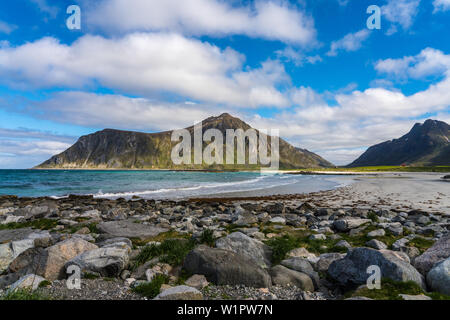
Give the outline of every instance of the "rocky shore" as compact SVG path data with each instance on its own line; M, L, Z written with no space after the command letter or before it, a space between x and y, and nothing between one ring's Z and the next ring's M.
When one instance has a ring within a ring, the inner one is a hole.
M381 198L378 203L344 202L346 188L338 190L301 195L292 195L242 199L196 199L180 201L161 201L138 199L95 199L89 196L71 196L64 199L0 197L0 299L30 298L57 299L259 299L307 300L352 299L446 299L450 294L450 213L434 209L430 211L392 206ZM372 265L380 267L382 278L380 291L366 289L367 268ZM69 289L68 284L74 280L73 270L80 270L81 287Z

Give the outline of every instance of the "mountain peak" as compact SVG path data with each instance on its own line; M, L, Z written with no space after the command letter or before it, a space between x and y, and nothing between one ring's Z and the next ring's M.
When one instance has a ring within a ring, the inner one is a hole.
M220 169L229 168L219 164L214 167L201 165L197 166L176 166L171 160L171 152L175 144L171 139L171 131L155 133L146 133L108 129L81 137L76 143L65 151L52 157L36 168L86 169L91 168L108 169L134 168L145 169ZM330 167L332 164L312 152L301 152L281 138L279 142L280 168ZM246 131L252 127L238 118L232 116L227 112L220 115L211 117L202 121L202 130L218 129L226 136L226 129L242 129ZM230 169L249 168L231 165ZM187 128L190 132L194 131L194 126Z
M396 165L408 164L409 165L450 165L450 126L445 122L437 120L429 119L422 123L416 123L410 131L400 138L388 141L372 146L362 155L350 165L350 167L367 166Z

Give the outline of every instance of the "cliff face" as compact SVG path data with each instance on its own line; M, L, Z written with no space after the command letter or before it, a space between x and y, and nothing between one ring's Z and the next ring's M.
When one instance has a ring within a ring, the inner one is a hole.
M427 120L424 124L416 123L410 132L400 138L378 144L371 147L355 161L349 165L350 167L369 166L394 165L402 165L402 164L422 166L450 165L450 126L445 122L434 120Z
M80 137L76 143L65 151L40 164L35 168L86 169L118 169L122 168L128 169L255 169L260 167L256 165L174 165L171 159L172 148L179 142L171 142L172 131L157 133L144 133L106 129L92 134ZM280 155L280 168L328 167L333 165L312 152L294 147L281 138L279 143ZM225 143L225 134L227 129L241 129L246 130L252 127L239 119L226 114L215 117L211 117L203 121L203 131L213 128L220 130L223 134ZM193 137L194 126L187 128ZM248 149L248 140L245 147ZM270 136L268 140L270 148Z

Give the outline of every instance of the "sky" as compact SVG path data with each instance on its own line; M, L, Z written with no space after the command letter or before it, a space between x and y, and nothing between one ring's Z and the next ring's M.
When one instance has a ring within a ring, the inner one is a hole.
M83 135L107 128L152 132L186 127L210 116L227 112L260 129L279 129L281 137L296 146L315 152L337 165L347 165L372 145L399 137L408 132L414 124L430 118L450 122L450 0L160 0L16 0L0 2L0 168L30 168L67 148ZM372 4L381 8L380 29L368 29L367 21L371 15L367 10ZM80 7L80 29L69 29L66 22L71 17L70 4Z

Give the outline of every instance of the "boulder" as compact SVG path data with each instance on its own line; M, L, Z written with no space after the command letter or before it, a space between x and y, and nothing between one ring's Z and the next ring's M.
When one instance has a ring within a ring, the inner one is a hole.
M314 284L316 288L318 288L320 279L318 274L313 268L311 264L308 260L304 258L292 257L293 258L286 259L282 261L281 260L281 265L293 270L306 274L310 277Z
M387 245L381 241L375 239L369 240L371 241L366 242L366 246L373 248L378 250L387 249Z
M162 292L157 296L156 296L154 300L203 300L203 296L201 292L198 290L194 288L185 285L181 285L181 286L172 287L167 289Z
M125 249L116 247L104 247L85 252L73 258L65 264L66 270L70 265L75 265L79 266L82 272L90 272L97 273L105 277L115 277L119 276L121 272L129 264L129 256L130 248Z
M13 261L16 258L23 252L28 249L34 247L34 239L25 239L23 240L14 241L4 244L0 244L0 273L8 269L9 266Z
M251 225L258 222L258 220L257 216L250 213L246 212L241 215L238 216L237 220L233 222L235 225L240 226L244 226Z
M367 268L373 264L381 268L381 276L397 281L414 281L425 289L424 277L412 266L404 260L400 259L397 252L386 250L379 251L369 248L356 248L349 251L345 258L332 262L328 270L328 274L340 285L344 287L354 287L365 283L370 275L367 272Z
M46 250L42 256L38 257L39 261L37 262L39 267L37 274L42 276L48 280L53 281L53 280L65 278L64 267L67 262L84 252L98 248L97 246L84 240L77 238L71 238L58 243L46 249Z
M318 260L316 264L315 265L316 270L322 272L326 272L333 261L339 260L345 257L345 255L344 254L336 253L325 253L320 255Z
M271 259L272 253L271 248L266 245L260 241L252 238L240 232L234 232L226 237L218 239L215 244L217 248L232 251L240 255L246 256L254 261L258 265L263 268L268 268L271 264Z
M414 263L415 268L420 271L425 276L433 266L433 265L449 257L450 255L450 233L447 234L440 238L433 246L428 249L421 255L415 258Z
M307 274L293 270L287 268L281 265L277 265L270 270L270 273L272 277L272 284L277 285L284 286L293 285L300 288L305 291L314 292L314 285L311 279Z
M18 289L27 289L36 290L43 281L47 281L44 278L34 274L29 274L22 277L14 283L11 286L8 291L9 292L13 292Z
M129 221L111 221L99 223L97 226L100 232L105 234L112 238L114 237L135 238L144 240L155 237L161 233L169 231L168 229L147 225L136 223Z
M31 228L22 228L20 229L10 229L0 230L0 243L3 243L11 241L15 241L24 239L28 238L29 235L33 233L33 229Z
M260 267L252 260L246 257L231 251L209 247L201 245L190 252L186 257L183 265L184 269L192 274L201 274L205 276L207 280L218 285L245 285L251 287L269 287L271 283L270 275L264 269Z
M432 290L450 296L450 257L445 260L437 263L433 267L428 273L426 277L427 283Z
M338 231L342 232L346 232L352 229L358 228L359 227L364 224L371 222L371 220L370 219L352 218L342 218L344 219L335 220L333 223L333 227Z

